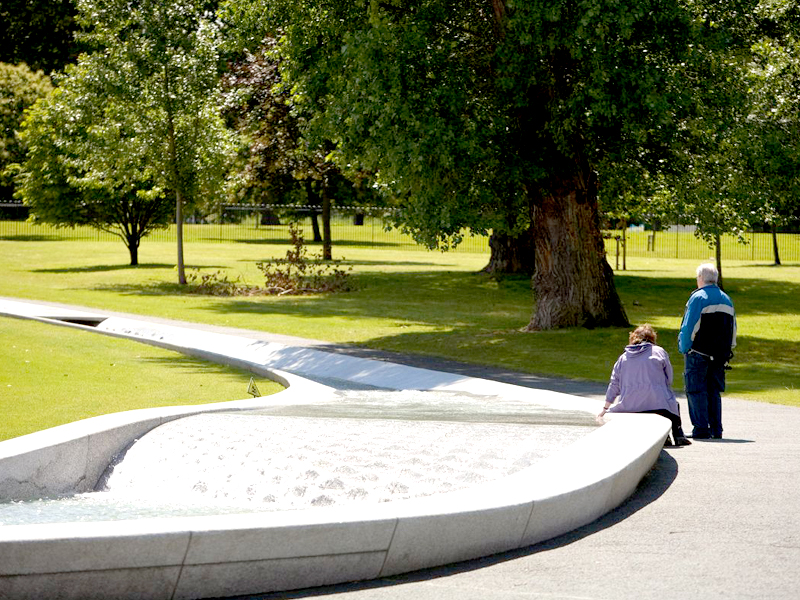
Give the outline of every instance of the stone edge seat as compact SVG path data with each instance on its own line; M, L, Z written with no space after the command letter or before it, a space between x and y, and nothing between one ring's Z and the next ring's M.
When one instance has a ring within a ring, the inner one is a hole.
M57 595L61 598L206 598L263 593L383 577L489 555L534 544L588 524L622 503L656 461L670 428L669 421L656 415L615 414L606 424L534 466L502 479L453 492L369 506L317 508L306 510L218 516L145 519L129 521L0 526L0 598L39 598ZM140 436L164 422L194 414L319 401L333 395L335 389L303 377L330 378L391 389L447 390L515 398L546 408L597 413L598 401L559 393L217 333L117 317L99 318L94 314L20 302L0 301L0 314L78 328L136 340L244 369L285 384L287 389L272 396L197 406L145 409L100 416L0 442L0 500L16 500L91 491L113 457ZM94 327L74 322L98 322Z

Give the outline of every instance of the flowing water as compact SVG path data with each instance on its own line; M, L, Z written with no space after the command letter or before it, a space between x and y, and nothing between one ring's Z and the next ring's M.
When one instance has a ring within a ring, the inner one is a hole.
M0 525L207 515L305 509L366 503L381 503L456 490L503 477L532 466L595 428L591 415L535 408L524 402L443 392L348 391L338 392L334 402L297 406L279 405L262 411L204 414L183 418L157 427L135 442L108 470L96 492L64 498L0 504Z

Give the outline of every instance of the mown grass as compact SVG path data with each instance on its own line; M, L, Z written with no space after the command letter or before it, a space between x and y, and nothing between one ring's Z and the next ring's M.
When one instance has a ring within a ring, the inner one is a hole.
M280 225L260 225L256 215L251 214L238 223L185 224L183 228L184 241L189 244L200 243L240 243L263 245L289 243L288 223ZM337 213L334 209L331 222L332 238L335 244L343 246L425 252L424 247L420 246L408 235L395 228L386 229L385 222L380 216L367 216L362 226L353 225L352 214ZM626 230L625 237L629 255L674 259L696 259L705 255L708 250L707 244L693 234L690 227L673 227L668 231ZM0 220L0 240L15 241L51 241L64 240L88 242L99 241L119 242L119 238L108 232L101 232L88 226L61 228L48 224L17 221ZM740 244L736 236L726 235L721 236L722 252L727 260L773 261L773 240L771 234L747 232L743 234L748 243ZM800 238L797 234L777 233L777 239L782 259L789 262L800 262ZM454 250L459 253L488 253L488 237L479 235L473 236L465 229L463 242ZM616 252L621 249L619 241L623 234L622 230L607 230L605 244L612 266L617 264ZM151 232L145 243L162 242L174 243L176 236L175 225ZM309 237L312 228L310 216L296 221Z
M132 409L174 405L189 405L249 398L247 391L251 375L243 371L218 365L140 343L37 322L0 317L0 441L84 418ZM284 388L275 382L256 378L260 394L268 395Z
M175 283L174 244L146 241L140 249L140 267L127 267L123 244L106 242L0 241L0 295L65 302L93 307L253 329L418 354L438 356L535 373L605 381L627 338L628 328L576 329L531 333L519 331L528 322L534 305L528 279L523 277L491 278L479 272L487 260L486 254L444 253L337 246L334 253L352 266L355 291L327 296L279 297L213 297L187 294ZM724 268L725 285L738 311L739 341L733 370L729 375L729 395L800 406L800 263L775 267L751 261L725 261ZM694 286L694 270L699 260L627 258L627 270L617 272L617 287L632 323L650 322L659 330L661 344L669 351L678 374L682 368L675 341L684 305ZM186 247L186 263L205 272L221 270L231 278L239 276L251 284L262 283L254 262L283 255L287 247L280 244L192 243Z

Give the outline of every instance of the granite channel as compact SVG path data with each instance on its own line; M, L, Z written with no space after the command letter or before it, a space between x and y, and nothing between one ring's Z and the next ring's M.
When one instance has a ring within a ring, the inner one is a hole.
M209 516L156 517L125 520L0 526L0 598L41 598L57 591L64 598L208 598L277 591L382 577L484 556L537 543L589 523L621 504L656 461L669 429L669 421L655 415L617 415L585 435L557 444L553 451L499 472L464 481L450 492L434 486L424 493L371 503L335 503ZM0 313L132 339L245 369L283 383L288 389L273 396L191 407L148 409L95 417L0 443L0 502L85 493L95 488L113 459L138 439L164 424L221 413L228 420L248 415L283 419L287 428L322 417L344 428L361 400L359 395L343 396L343 391L378 389L390 392L417 391L471 398L492 406L495 413L471 418L469 409L453 427L467 432L490 426L486 439L498 434L490 427L512 428L525 409L547 415L548 427L559 426L563 420L592 418L598 408L595 400L476 378L188 328L15 301L1 301ZM392 400L372 425L394 418L385 431L426 408L415 401L397 403ZM432 434L424 429L440 422L435 410L405 432L405 437L423 436L410 445L418 448ZM447 452L460 452L458 443Z

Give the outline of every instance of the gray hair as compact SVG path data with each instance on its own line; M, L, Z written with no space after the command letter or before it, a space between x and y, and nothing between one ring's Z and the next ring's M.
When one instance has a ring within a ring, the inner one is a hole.
M706 284L716 284L718 280L719 274L716 266L712 263L705 263L698 266L696 272L697 277L701 279Z

